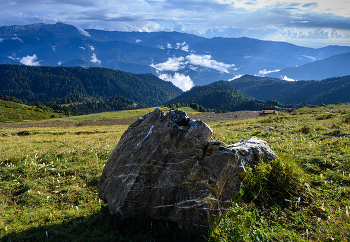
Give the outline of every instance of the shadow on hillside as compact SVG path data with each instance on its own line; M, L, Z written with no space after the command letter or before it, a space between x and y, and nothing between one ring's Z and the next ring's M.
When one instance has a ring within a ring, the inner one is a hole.
M80 217L67 221L63 220L63 222L49 225L42 225L30 228L21 232L17 233L14 232L0 239L0 241L56 241L86 241L130 241L135 242L139 241L164 242L177 241L181 242L192 241L208 241L207 236L199 235L192 235L180 229L176 223L168 221L169 222L147 219L140 215L137 219L125 219L121 222L118 223L115 216L110 215L106 207L102 207L99 212L87 217Z

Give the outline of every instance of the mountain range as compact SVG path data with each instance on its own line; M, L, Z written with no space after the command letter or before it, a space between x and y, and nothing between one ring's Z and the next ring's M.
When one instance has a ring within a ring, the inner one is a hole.
M323 103L327 104L339 102L349 102L350 82L350 76L329 78L319 81L302 81L290 82L276 78L245 75L230 81L219 81L206 85L193 87L190 91L183 92L171 83L160 79L152 74L135 74L121 71L98 67L85 68L81 67L50 67L44 66L38 67L19 65L0 64L0 95L12 96L31 102L49 102L57 104L68 104L73 102L85 103L85 106L79 106L77 110L70 110L76 113L88 113L141 107L162 105L175 102L188 104L195 103L210 109L233 111L242 110L260 110L264 107L279 106L291 107L301 103L317 105Z
M346 68L350 63L350 46L329 46L317 49L298 46L284 42L265 41L243 37L239 38L214 38L210 39L189 34L174 32L129 32L109 31L90 29L83 30L74 26L59 22L55 24L35 24L23 26L0 26L0 64L14 64L40 66L60 66L71 67L75 66L88 67L102 67L140 74L153 73L163 80L171 82L184 91L188 90L194 86L205 85L220 80L231 80L245 74L276 77L288 80L294 79L301 80L319 80L336 76L350 75L350 68Z
M271 100L276 100L281 103L285 104L288 103L293 104L304 103L317 105L322 103L326 104L330 104L338 102L349 102L350 98L349 94L350 90L350 75L346 76L329 78L319 81L297 81L293 82L289 81L284 81L280 79L267 77L258 77L250 75L245 75L237 79L230 81L220 81L212 83L212 85L218 84L225 85L236 88L238 90L253 98L264 101Z

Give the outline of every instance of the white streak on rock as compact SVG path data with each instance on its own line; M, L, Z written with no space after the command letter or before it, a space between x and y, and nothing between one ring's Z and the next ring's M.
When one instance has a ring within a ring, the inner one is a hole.
M147 135L145 136L143 140L142 140L137 144L137 148L141 142L142 143L149 135L150 135L152 130L154 126L152 124L152 126L149 131Z

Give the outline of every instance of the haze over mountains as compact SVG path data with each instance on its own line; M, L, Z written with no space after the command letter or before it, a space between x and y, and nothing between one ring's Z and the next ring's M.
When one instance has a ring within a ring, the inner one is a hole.
M129 32L107 31L89 29L83 30L60 22L55 24L38 24L23 26L6 26L0 27L0 64L18 64L38 66L64 66L103 67L135 73L153 73L163 80L170 81L176 86L185 91L196 85L205 85L220 80L230 80L245 74L276 77L288 80L319 80L330 77L350 75L350 47L346 46L330 46L316 49L303 47L283 42L265 41L247 38L215 38L209 39L189 34L174 32Z

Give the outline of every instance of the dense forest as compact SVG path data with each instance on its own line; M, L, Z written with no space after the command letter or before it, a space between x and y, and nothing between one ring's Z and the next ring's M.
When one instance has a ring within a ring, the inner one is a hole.
M292 106L288 104L282 105L277 101L268 101L266 102L255 99L249 96L226 84L217 83L204 86L197 86L175 98L170 102L189 103L196 103L208 109L223 110L229 111L250 110L255 111L262 110L262 108L273 107L288 107Z
M164 105L172 110L174 110L183 107L189 107L199 112L207 112L224 113L228 111L226 110L212 109L203 107L203 106L196 103L190 103L192 104L186 103L173 102L166 105Z
M25 100L18 99L12 96L0 95L0 100L3 100L17 103L31 105L27 108L37 110L44 112L52 112L61 113L67 115L81 115L93 113L105 112L136 109L144 108L148 106L142 103L137 103L130 99L123 97L117 96L105 98L96 98L83 94L78 93L74 94L71 94L56 101L50 102L35 102L31 104ZM2 106L7 107L6 104ZM7 106L11 108L11 105Z
M0 107L11 108L17 108L10 104L12 102L29 105L31 106L26 106L26 109L39 111L44 112L52 112L61 113L68 116L73 115L81 115L93 113L108 112L123 110L127 110L145 108L148 106L142 103L136 103L132 100L127 98L118 96L106 98L96 98L83 94L77 93L75 94L71 94L58 100L51 102L35 102L31 104L24 100L19 99L12 96L0 95L0 100L9 101L9 104L0 104ZM227 112L226 110L222 110L212 109L206 108L201 105L194 103L189 104L187 103L181 103L175 102L163 106L168 107L173 110L178 108L185 107L190 107L195 110L199 112L214 112L218 113Z
M280 80L280 79L265 77L259 77L250 75L246 75L231 81L219 81L212 84L224 84L229 85L250 96L260 100L277 100L282 103L291 103L295 104L300 103L306 103L316 105L323 103L326 104L334 104L338 102L347 102L350 100L349 96L350 88L350 76L336 77L325 79L321 81L297 81L293 82Z
M37 101L42 102L54 101L70 94L79 93L97 98L104 98L116 96L122 96L139 103L143 103L150 106L155 106L163 104L182 93L180 89L176 87L170 82L164 81L152 74L135 74L104 68L92 67L94 68L72 67L39 67L15 65L0 65L0 94L11 96L31 102Z
M328 104L349 101L350 83L350 76L330 78L320 81L305 81L289 82L274 78L246 75L231 81L220 81L204 86L196 86L184 93L170 82L163 81L152 74L135 74L103 68L63 67L37 67L14 65L0 65L0 95L25 104L30 103L42 109L55 110L62 113L76 115L100 112L140 108L168 104L171 109L181 104L187 105L196 104L195 109L202 112L208 111L213 112L248 110L260 110L265 107L288 107L306 105Z

